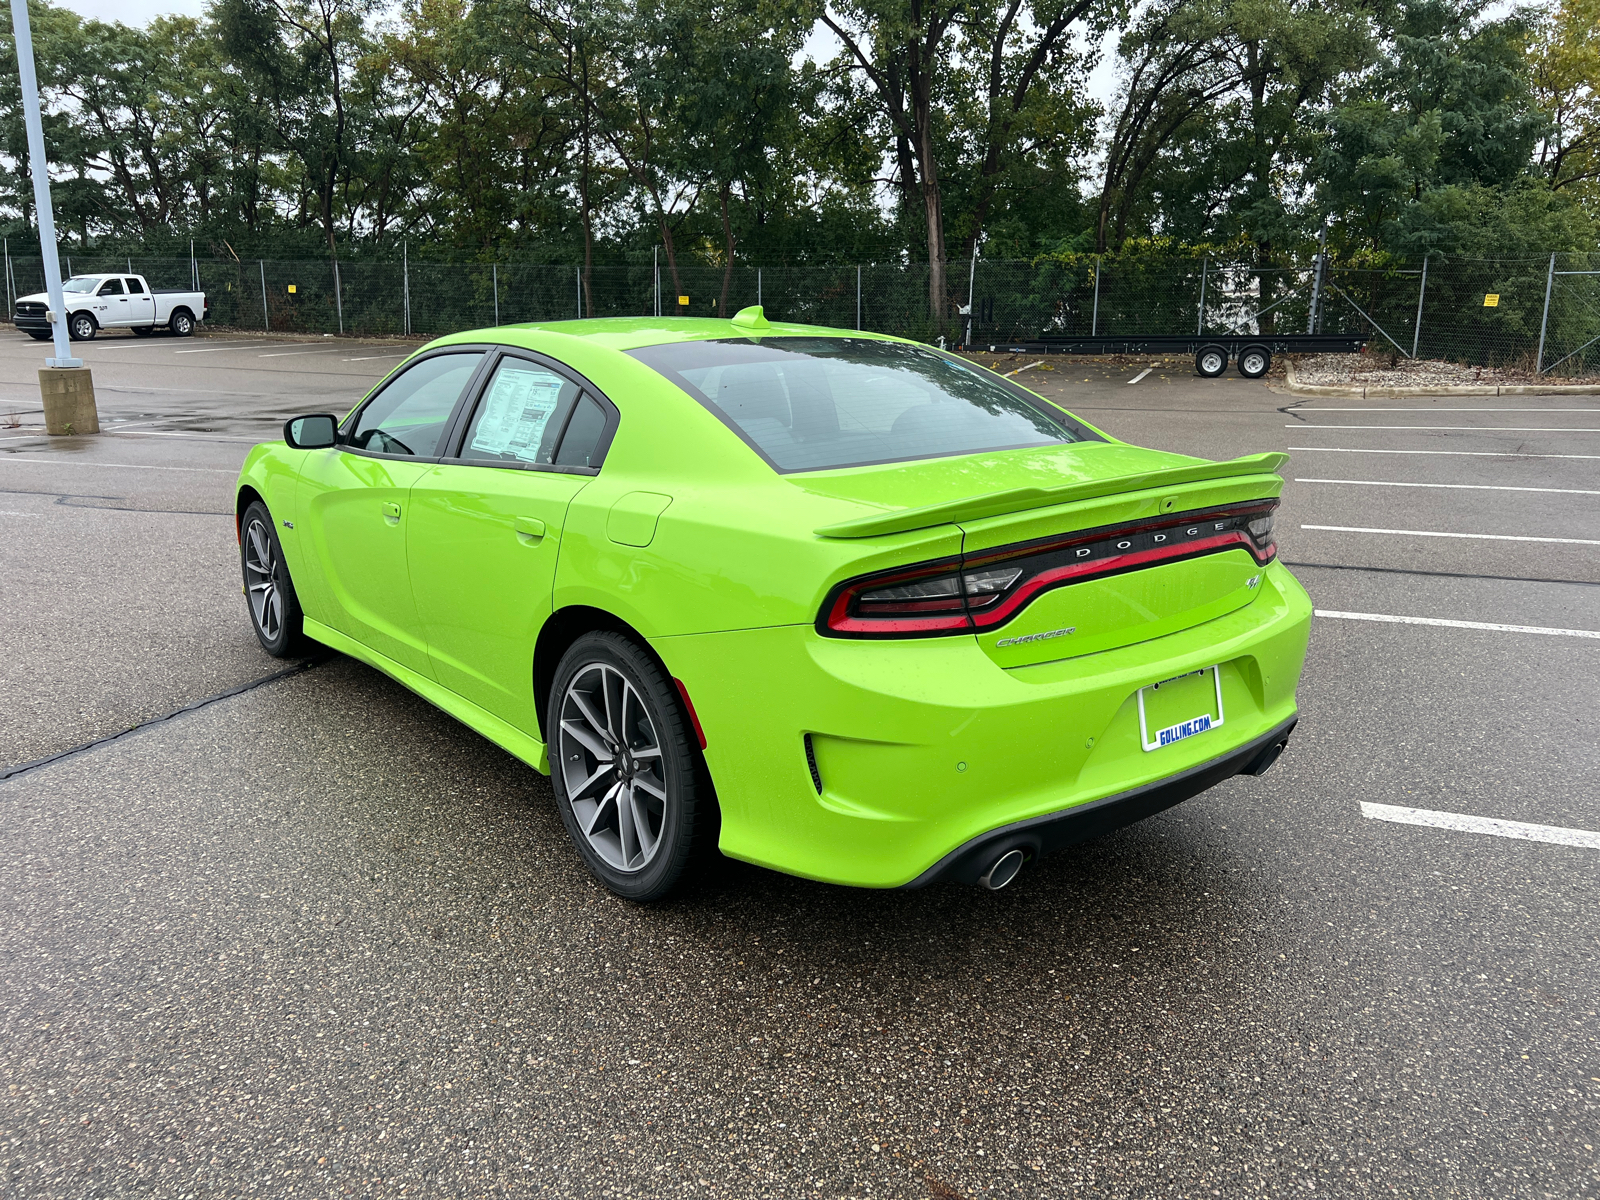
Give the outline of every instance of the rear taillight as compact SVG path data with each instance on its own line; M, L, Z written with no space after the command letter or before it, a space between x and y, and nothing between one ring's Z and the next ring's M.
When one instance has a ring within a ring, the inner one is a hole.
M1273 513L1279 501L1273 500L1201 512L1160 517L1120 526L1083 531L860 577L834 588L817 619L818 631L829 636L891 638L932 636L992 629L1007 622L1043 592L1082 581L1243 547L1263 566L1274 558Z

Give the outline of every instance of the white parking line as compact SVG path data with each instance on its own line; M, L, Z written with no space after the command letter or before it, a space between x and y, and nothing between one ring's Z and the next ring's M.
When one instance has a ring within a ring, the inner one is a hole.
M291 356L319 353L338 352L342 351L344 347L330 346L324 344L315 349L305 350L291 350L261 354L257 357L268 357Z
M1299 527L1304 530L1347 532L1392 535L1456 538L1479 540L1505 540L1529 542L1600 545L1600 540L1545 537L1518 535L1499 535L1359 527L1347 527L1303 524Z
M1339 479L1295 478L1294 482L1300 483L1429 488L1465 490L1506 490L1510 491L1600 495L1600 490L1547 488L1498 485L1478 485L1385 481L1364 481Z
M1440 828L1585 848L1600 849L1600 832L1550 826L1407 807L1361 802L1362 814L1364 818L1414 825Z
M1507 632L1575 637L1593 639L1600 639L1600 631L1595 631L1466 621L1446 619L1314 609L1314 615L1323 618L1345 619L1376 622L1424 625L1498 632Z
M1579 459L1584 460L1600 459L1600 455L1577 455L1512 452L1482 452L1349 448L1309 447L1287 446L1287 450L1294 452L1328 452L1370 454L1403 454L1521 458Z
M1492 431L1582 433L1600 433L1600 429L1560 427L1499 427L1453 426L1351 425L1315 425L1299 422L1286 424L1285 428L1312 430L1388 430L1405 431L1428 430L1453 431Z
M0 510L0 516L37 517L43 514L25 512L10 510Z
M1504 412L1538 413L1557 412L1572 412L1591 413L1600 412L1600 408L1527 408L1469 407L1456 408L1444 407L1408 407L1400 406L1378 407L1347 407L1319 405L1313 408L1295 409L1299 413L1310 414L1324 412Z
M270 439L241 437L197 432L157 431L143 430L120 434L113 430L106 430L105 432L127 437L175 437L217 441L242 442L253 444Z
M155 465L117 463L75 460L53 457L6 454L0 456L0 464L19 461L34 463L46 463L55 466L90 467L102 467L122 469L145 469L238 475L236 470Z
M1005 377L1010 377L1036 367L1044 365L1044 360L1040 360L1005 373Z
M1127 381L1129 385L1136 384L1151 373L1152 368L1146 368L1133 378Z
M174 354L190 354L216 352L231 350L242 351L260 343L246 343L238 345L179 350L173 351ZM277 345L297 346L304 345L316 345L321 343L291 343L285 344L281 343Z
M411 353L410 351L388 354L347 358L342 361L353 362L372 361L396 357L404 357Z

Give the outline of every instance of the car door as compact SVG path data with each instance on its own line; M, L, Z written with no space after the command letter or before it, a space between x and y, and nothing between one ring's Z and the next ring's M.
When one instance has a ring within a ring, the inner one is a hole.
M308 452L301 469L296 518L314 564L312 575L318 588L316 618L415 672L432 675L411 589L405 550L411 486L432 468L455 407L486 358L482 346L445 349L412 362L388 380L343 423L339 446Z
M103 282L96 294L94 313L97 322L101 328L126 327L129 323L129 301L121 278L113 278Z
M155 323L155 308L153 297L146 289L143 280L135 277L127 277L125 281L128 293L128 318L127 323L131 326L149 326Z
M412 489L408 549L412 586L436 679L459 694L535 737L539 728L532 683L533 652L539 629L550 614L555 573L569 504L596 473L616 422L616 409L553 360L506 351L478 385L480 393L445 458L419 476Z

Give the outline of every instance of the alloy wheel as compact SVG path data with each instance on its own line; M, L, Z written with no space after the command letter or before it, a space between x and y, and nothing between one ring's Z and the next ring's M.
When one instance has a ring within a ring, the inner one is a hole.
M630 874L642 870L654 860L661 847L666 814L667 794L661 747L655 724L638 690L615 666L593 661L574 674L562 698L557 739L565 790L580 832L597 855L611 868Z
M247 578L246 586L252 613L259 629L268 642L276 641L283 626L283 598L279 588L276 574L277 562L270 532L261 520L253 520L245 530L244 565Z

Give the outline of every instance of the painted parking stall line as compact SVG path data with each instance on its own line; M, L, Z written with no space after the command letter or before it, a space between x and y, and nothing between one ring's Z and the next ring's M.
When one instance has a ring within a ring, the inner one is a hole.
M1152 368L1147 368L1126 382L1130 385L1137 384L1151 373Z
M1297 483L1379 487L1403 487L1460 490L1486 490L1587 495L1600 495L1600 490L1530 487L1524 486L1385 481L1312 478L1297 478L1293 481Z
M1573 637L1600 640L1600 631L1571 629L1449 619L1318 609L1314 609L1314 615L1319 618L1443 627L1469 630Z
M1600 540L1533 536L1525 535L1502 535L1360 527L1302 524L1301 530L1323 531L1400 536L1412 536L1480 540L1490 540L1591 545L1600 545Z
M1478 452L1431 450L1289 446L1285 448L1292 452L1314 452L1368 454L1429 455L1511 458L1600 460L1600 455L1530 453L1511 451Z
M1570 408L1490 407L1403 407L1399 406L1383 407L1318 406L1292 410L1307 415L1328 412L1459 412L1463 413L1484 412L1547 413L1569 412L1586 413L1600 413L1600 408Z
M1362 816L1368 819L1466 832L1600 850L1600 832L1399 806L1361 802Z
M1285 428L1313 431L1343 431L1347 430L1380 431L1439 431L1462 432L1529 432L1572 433L1600 434L1600 428L1452 426L1432 425L1419 426L1401 425L1317 425L1304 422L1286 423Z

